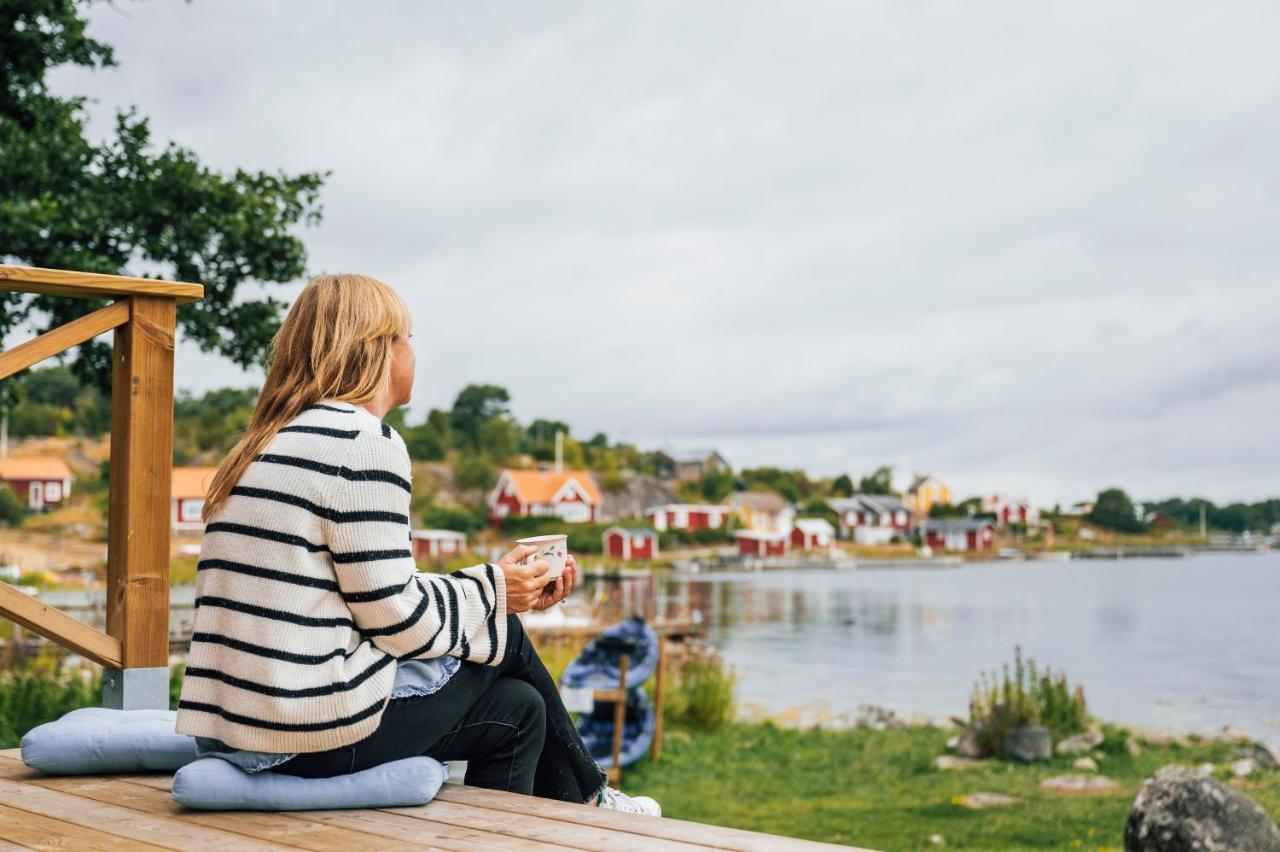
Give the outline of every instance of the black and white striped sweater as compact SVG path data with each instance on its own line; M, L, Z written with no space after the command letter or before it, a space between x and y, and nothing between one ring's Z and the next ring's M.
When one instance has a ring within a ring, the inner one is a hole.
M235 748L278 753L320 751L356 742L377 728L393 684L397 660L449 655L486 664L499 664L506 642L506 595L502 571L495 565L478 565L443 576L418 571L412 557L409 518L412 473L402 437L365 408L344 401L321 400L283 427L246 469L223 506L208 521L198 563L194 632L175 723L177 733L215 738Z

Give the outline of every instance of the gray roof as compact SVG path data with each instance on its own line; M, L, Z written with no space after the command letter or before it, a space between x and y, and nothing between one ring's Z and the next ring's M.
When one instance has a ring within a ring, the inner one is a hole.
M929 520L923 522L921 526L922 530L943 532L952 531L975 531L980 529L984 526L994 526L994 522L989 519L977 518L963 518L959 519Z
M892 513L900 511L909 511L901 501L890 495L880 495L858 494L848 498L834 498L827 501L829 507L839 513L866 508L881 513Z

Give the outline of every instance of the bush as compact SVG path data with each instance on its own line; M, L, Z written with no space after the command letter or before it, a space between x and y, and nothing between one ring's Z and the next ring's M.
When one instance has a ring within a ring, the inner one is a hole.
M432 505L428 505L421 510L421 519L424 527L436 529L446 529L469 533L475 533L485 528L488 516L486 508L478 508L473 510Z
M734 714L734 692L736 677L719 655L709 651L697 651L692 653L677 670L671 672L667 692L664 698L664 717L668 723L698 730L715 730L731 722Z
M55 676L44 670L32 670L0 674L0 748L12 748L18 746L23 735L33 727L55 719L72 710L100 704L101 674L96 672L87 683L77 670L64 677Z
M460 457L454 466L454 483L461 488L486 490L492 488L497 479L497 470L485 457L477 454L465 454Z
M0 524L17 527L21 525L26 515L27 509L8 485L0 483Z
M1023 660L1020 647L1015 645L1015 659L1011 673L1010 666L1005 664L999 677L994 673L983 672L970 700L970 726L975 732L979 746L984 754L1001 754L1005 735L1012 729L1027 725L1042 725L1050 729L1055 741L1083 730L1088 719L1082 689L1072 690L1064 674L1054 674L1048 667L1041 673L1032 659Z

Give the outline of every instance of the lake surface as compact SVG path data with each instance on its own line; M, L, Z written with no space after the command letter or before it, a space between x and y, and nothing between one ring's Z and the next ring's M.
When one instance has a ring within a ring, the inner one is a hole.
M1273 744L1280 744L1280 554L1207 554L1188 558L984 563L955 568L765 572L681 575L661 580L662 596L698 609L709 627L708 639L739 673L738 697L773 712L821 700L835 711L873 703L909 714L963 714L977 675L1012 660L1014 645L1041 664L1066 672L1072 683L1084 685L1091 712L1104 719L1189 732L1234 724Z

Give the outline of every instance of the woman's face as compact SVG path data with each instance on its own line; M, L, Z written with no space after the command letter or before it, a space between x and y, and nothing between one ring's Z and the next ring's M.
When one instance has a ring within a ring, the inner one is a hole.
M406 404L410 401L415 371L415 356L411 343L412 329L409 334L398 337L392 342L392 357L390 371L390 394L392 398L392 407Z

